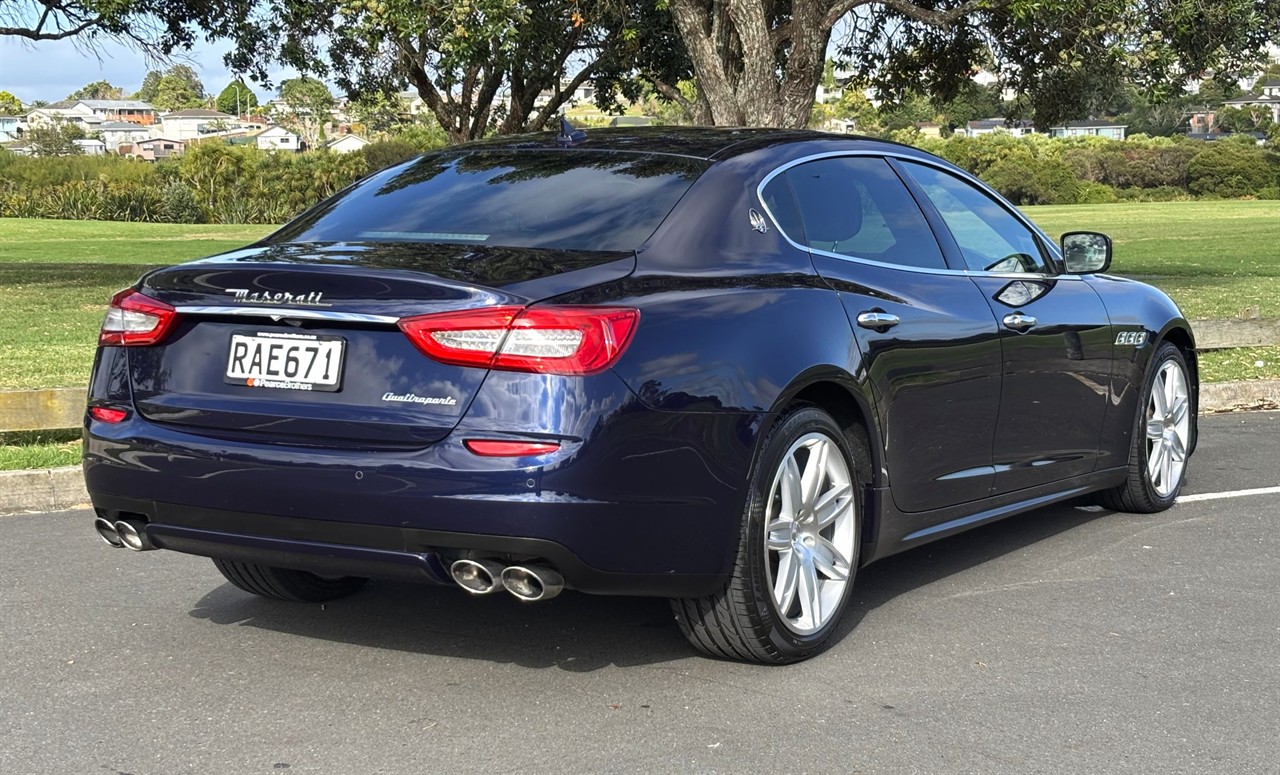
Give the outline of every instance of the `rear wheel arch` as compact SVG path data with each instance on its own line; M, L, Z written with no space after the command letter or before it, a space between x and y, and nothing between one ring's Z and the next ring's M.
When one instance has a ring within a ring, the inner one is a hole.
M1189 377L1193 420L1189 453L1195 450L1198 438L1198 424L1194 421L1199 411L1199 373L1197 353L1192 332L1185 321L1172 321L1161 333L1153 345L1152 353L1156 351L1161 343L1167 341L1178 347L1186 363Z
M861 435L870 457L870 487L881 487L887 484L884 473L884 452L879 430L869 399L861 392L851 376L839 370L820 370L797 378L786 390L782 391L759 431L753 456L753 471L762 451L762 445L774 427L797 405L813 406L827 412L848 435ZM864 543L879 536L877 500L864 493L860 501L862 509L862 535Z

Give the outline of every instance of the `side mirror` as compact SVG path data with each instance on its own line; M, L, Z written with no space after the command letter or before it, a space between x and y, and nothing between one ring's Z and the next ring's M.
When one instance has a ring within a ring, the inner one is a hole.
M1061 244L1066 274L1086 274L1104 272L1109 268L1112 260L1113 247L1111 238L1104 234L1093 232L1070 232L1062 235Z

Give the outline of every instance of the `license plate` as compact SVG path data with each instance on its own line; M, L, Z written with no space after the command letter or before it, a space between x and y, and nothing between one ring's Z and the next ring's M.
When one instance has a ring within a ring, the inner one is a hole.
M340 337L296 333L256 332L252 333L233 333L230 341L225 379L227 383L257 388L336 392L340 387L346 341Z

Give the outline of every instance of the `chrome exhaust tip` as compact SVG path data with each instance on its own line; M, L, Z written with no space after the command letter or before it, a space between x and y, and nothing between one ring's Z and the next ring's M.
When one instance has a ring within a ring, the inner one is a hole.
M114 523L113 527L121 543L124 547L134 551L145 551L157 549L147 537L145 531L145 523L139 520L121 520Z
M534 602L548 600L558 595L564 588L563 576L552 568L541 565L518 566L514 565L504 569L501 574L501 582L511 594L525 602Z
M484 559L462 559L454 562L450 567L450 575L457 584L470 594L479 595L486 595L503 590L502 575L504 571L502 565L496 561Z
M122 548L124 545L113 523L105 518L99 517L94 520L94 528L105 543L114 548Z

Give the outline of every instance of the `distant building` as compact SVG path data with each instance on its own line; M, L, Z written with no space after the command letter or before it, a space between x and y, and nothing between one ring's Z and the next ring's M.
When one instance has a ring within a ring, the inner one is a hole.
M99 125L105 120L82 102L63 101L29 111L25 116L25 123L30 127L50 126L59 123L78 126L87 132L97 131Z
M1224 102L1224 106L1239 108L1258 107L1270 110L1273 122L1280 123L1280 79L1272 78L1260 82L1255 85L1255 90Z
M652 118L648 116L615 116L610 119L609 124L610 127L640 127L653 125Z
M119 147L124 144L131 144L150 138L150 130L145 126L129 122L102 122L97 129L108 152L116 152Z
M19 116L0 116L0 143L12 142L18 140L24 132L22 127L23 119Z
M359 135L351 134L345 134L328 142L326 146L331 152L338 153L348 153L358 151L371 143Z
M82 154L91 156L104 155L107 149L104 141L93 139L78 139L71 142L77 146Z
M79 100L74 104L86 107L95 115L99 116L104 122L127 122L149 127L158 120L158 111L147 102L138 100Z
M1002 118L992 118L967 122L965 134L970 137L975 137L996 132L1005 132L1016 137L1021 137L1035 132L1034 123L1030 121L1016 120L1012 121Z
M217 134L230 130L237 124L234 116L217 111L204 109L186 109L161 115L161 124L156 135L171 139L186 141Z
M942 125L932 122L916 122L913 127L924 137L937 138L941 137Z
M183 140L160 137L140 141L129 146L123 145L119 147L119 153L124 156L143 159L149 161L156 161L168 158L181 156L185 151L186 144Z
M1050 128L1049 133L1052 137L1059 138L1096 136L1116 140L1125 140L1128 126L1108 121L1084 120L1086 121L1068 121L1061 125Z
M272 126L254 136L257 149L272 151L285 151L296 152L301 149L301 141L299 135L279 126Z

